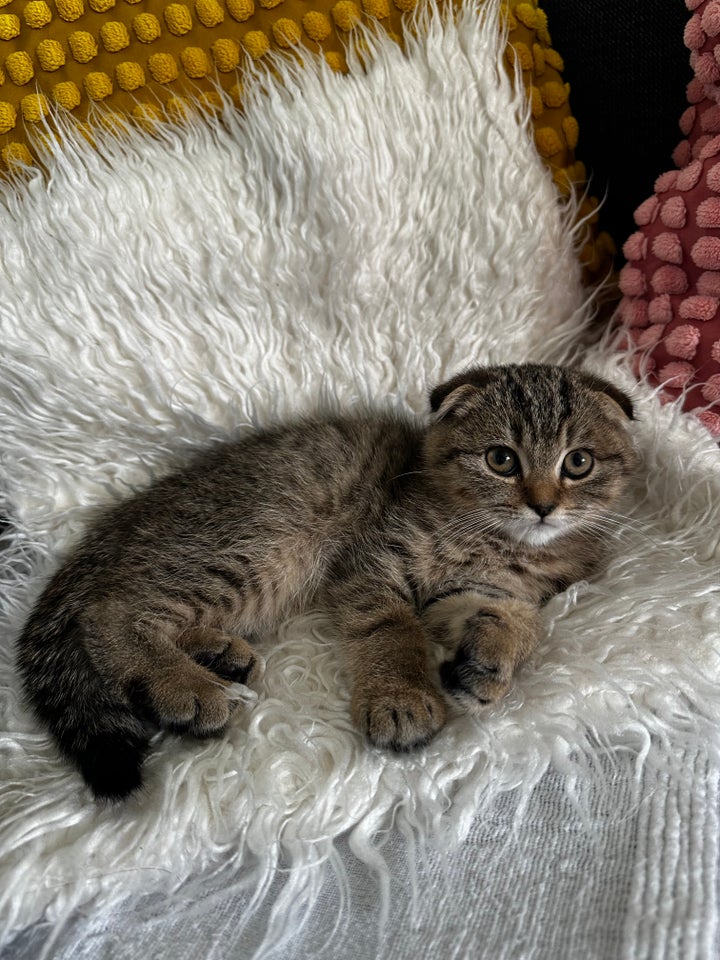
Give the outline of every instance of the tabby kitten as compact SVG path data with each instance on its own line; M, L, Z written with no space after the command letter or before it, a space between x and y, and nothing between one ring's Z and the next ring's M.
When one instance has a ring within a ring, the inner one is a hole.
M19 664L28 700L98 797L123 798L141 785L141 766L151 734L162 727L201 737L222 732L231 715L231 682L252 683L259 664L249 641L314 603L333 612L352 679L352 717L373 745L402 751L424 745L445 723L444 690L472 708L505 695L517 667L529 658L541 635L540 606L554 594L599 569L606 539L602 518L617 501L636 462L626 423L634 417L631 402L620 390L591 373L533 364L471 369L432 391L429 425L387 416L315 419L214 447L180 470L110 510L90 530L46 587L19 640ZM452 653L436 678L430 666L428 640L432 637L451 645Z

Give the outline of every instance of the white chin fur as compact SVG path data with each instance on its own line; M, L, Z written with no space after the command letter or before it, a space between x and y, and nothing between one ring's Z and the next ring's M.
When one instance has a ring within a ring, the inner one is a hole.
M506 530L507 534L517 542L531 546L543 546L547 544L568 531L568 526L556 521L552 523L528 520L518 520L507 525Z

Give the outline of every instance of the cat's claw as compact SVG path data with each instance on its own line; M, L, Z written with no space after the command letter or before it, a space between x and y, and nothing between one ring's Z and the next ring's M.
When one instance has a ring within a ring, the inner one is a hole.
M357 724L374 746L401 752L423 747L445 724L446 708L442 698L431 688L421 688L410 685L354 698L353 711Z

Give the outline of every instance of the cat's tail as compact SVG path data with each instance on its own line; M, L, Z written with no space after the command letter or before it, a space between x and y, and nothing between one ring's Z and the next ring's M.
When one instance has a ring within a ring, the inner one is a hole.
M98 799L122 800L142 785L141 768L154 730L134 713L129 704L100 677L85 648L82 628L71 612L47 611L42 603L28 622L19 640L17 664L24 682L26 700L40 720L49 727L62 752L78 766L83 777Z

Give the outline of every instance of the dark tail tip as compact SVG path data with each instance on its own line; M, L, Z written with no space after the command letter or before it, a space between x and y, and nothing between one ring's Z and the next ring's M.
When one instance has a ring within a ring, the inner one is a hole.
M117 732L92 734L81 754L75 756L82 774L97 799L121 801L140 788L142 782L141 768L148 749L148 740L135 735L131 736Z

